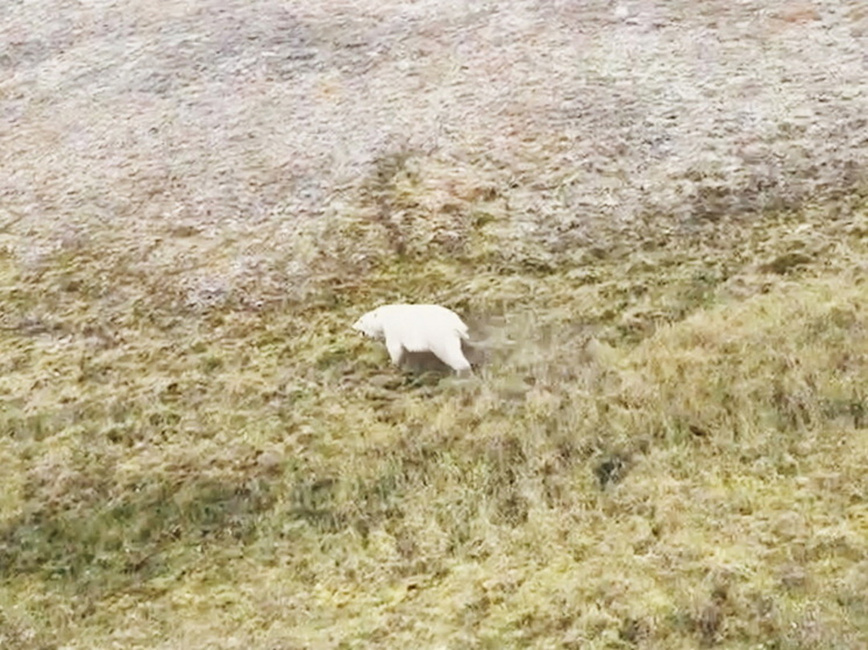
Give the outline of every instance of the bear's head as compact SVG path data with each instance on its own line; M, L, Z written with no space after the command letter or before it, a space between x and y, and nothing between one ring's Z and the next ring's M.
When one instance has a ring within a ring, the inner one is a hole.
M379 308L364 314L353 324L352 329L372 338L378 339L384 337L384 329L379 312Z

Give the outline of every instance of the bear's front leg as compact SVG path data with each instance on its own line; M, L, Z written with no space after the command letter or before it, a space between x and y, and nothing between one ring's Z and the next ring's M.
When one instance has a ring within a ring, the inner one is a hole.
M394 364L399 366L403 359L405 351L403 346L400 340L395 338L389 338L387 335L386 340L386 346L391 359Z

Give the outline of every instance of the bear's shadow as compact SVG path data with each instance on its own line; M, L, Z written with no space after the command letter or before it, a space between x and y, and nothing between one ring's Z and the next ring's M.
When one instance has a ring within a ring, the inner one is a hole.
M454 373L452 369L431 352L409 352L405 351L401 365L405 368L415 373L426 373L430 372L440 374L449 374ZM474 370L478 369L485 362L485 355L481 349L466 341L462 341L462 351Z

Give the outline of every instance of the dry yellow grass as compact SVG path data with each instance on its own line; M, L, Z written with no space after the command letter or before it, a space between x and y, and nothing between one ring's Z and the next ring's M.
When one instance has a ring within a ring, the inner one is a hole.
M12 171L0 185L0 642L2 648L328 648L332 647L821 648L868 648L868 313L868 222L860 35L867 17L854 3L782 3L756 14L752 3L633 2L624 17L605 2L472 6L465 3L189 3L141 1L61 7L52 2L4 5L0 64L14 73L0 85L0 163ZM393 370L384 351L348 330L355 317L375 304L399 300L443 303L467 317L485 361L472 381ZM840 66L835 81L813 72L809 62L834 57ZM708 51L694 45L713 32Z
M3 356L2 529L4 642L11 647L182 647L397 645L408 640L428 646L693 647L698 644L857 647L864 642L868 512L865 505L866 305L864 211L857 209L844 225L795 214L748 226L729 223L730 240L712 248L632 254L541 272L393 262L355 281L369 292L357 299L355 286L332 288L327 304L183 306L132 272L131 253L97 240L43 261L39 274L5 261ZM408 295L434 277L444 299L456 298L489 341L488 361L470 384L434 376L416 381L389 368L385 353L348 331L353 315L373 301ZM782 276L760 262L736 266L744 245L754 241L757 259L780 259L795 222L813 225L801 248L835 240L835 259L812 258ZM100 277L114 278L108 297L98 294ZM215 250L199 263L220 265L224 253ZM732 264L726 280L707 269ZM699 255L706 276L690 268Z

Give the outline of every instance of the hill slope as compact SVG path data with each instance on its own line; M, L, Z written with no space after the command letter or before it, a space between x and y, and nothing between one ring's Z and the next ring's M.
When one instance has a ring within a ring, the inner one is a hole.
M5 170L0 218L0 643L4 648L349 647L697 647L856 648L868 645L868 436L868 294L868 205L865 200L864 37L868 16L859 3L650 2L511 3L506 8L464 3L254 3L102 2L78 6L48 0L2 6L1 157ZM481 364L471 381L390 368L385 350L348 330L355 317L377 303L405 300L446 304L471 323ZM836 60L835 79L813 64Z

